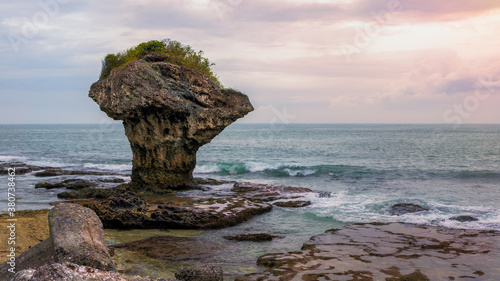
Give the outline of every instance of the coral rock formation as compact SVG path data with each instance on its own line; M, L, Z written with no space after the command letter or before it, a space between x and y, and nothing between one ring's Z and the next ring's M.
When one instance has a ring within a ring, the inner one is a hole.
M132 183L147 189L181 189L197 186L191 174L196 164L196 151L203 145L208 143L226 127L253 110L252 106L247 96L235 90L220 88L207 76L193 69L171 63L170 57L158 54L149 54L143 58L113 70L109 76L94 83L91 87L89 95L108 116L116 120L123 120L126 135L129 139L133 154Z

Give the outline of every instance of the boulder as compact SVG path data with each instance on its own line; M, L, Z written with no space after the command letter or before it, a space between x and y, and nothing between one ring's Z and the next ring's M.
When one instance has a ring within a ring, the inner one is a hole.
M93 211L76 204L59 204L50 211L48 216L50 237L47 239L24 252L16 258L16 272L31 268L37 268L50 263L60 263L69 262L91 267L97 269L108 271L115 271L116 268L108 252L104 238L104 234L101 222ZM9 280L13 277L11 273L7 271L9 264L5 263L0 266L0 280Z
M392 206L389 212L392 215L397 215L397 216L409 213L412 213L424 211L428 211L428 209L424 207L415 204L407 203L399 203Z
M103 270L117 270L108 252L103 230L103 226L100 220L94 212L77 204L60 204L53 208L49 213L49 229L54 251L54 260L57 262L69 262L92 267Z
M201 146L208 143L226 127L253 110L252 106L247 96L235 90L221 88L207 76L191 68L171 63L168 56L156 54L149 54L122 67L112 70L109 76L99 80L91 86L89 95L108 116L116 120L123 120L126 135L129 140L133 155L132 182L142 189L183 189L197 186L192 174L196 164L196 153Z
M461 215L463 216L458 216L450 217L450 220L453 220L461 222L465 222L478 221L478 219L474 217L465 215Z

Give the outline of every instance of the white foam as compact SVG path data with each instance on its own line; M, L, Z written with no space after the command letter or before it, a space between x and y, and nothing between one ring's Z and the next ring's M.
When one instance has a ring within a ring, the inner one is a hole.
M56 167L60 168L63 167L78 166L75 164L70 164L59 162L48 160L39 160L37 161L27 161L26 163L30 165L46 167Z
M284 170L288 175L293 177L300 176L306 176L313 175L317 173L317 170L308 169L300 170L293 170L286 168L288 169L284 169Z
M314 203L310 206L315 209L312 211L322 217L331 217L339 221L347 223L358 222L398 222L429 225L436 225L449 228L487 230L500 230L500 210L493 206L455 205L448 205L431 201L425 202L417 202L416 204L426 206L430 210L420 212L403 214L399 216L391 215L388 212L390 206L399 200L389 200L383 196L363 195L358 194L354 195L345 190L343 191L332 192L330 198L322 198L315 196L308 199ZM450 220L451 217L464 215L475 217L479 221L465 222L461 222L454 220Z
M22 162L26 160L27 159L26 157L18 156L10 156L8 155L4 156L0 155L0 162L7 162L18 161Z
M217 173L222 171L221 167L220 167L216 165L197 165L194 170L193 173L198 174L206 174Z
M274 164L258 162L251 162L245 164L245 168L249 171L253 173L266 171L267 170L275 170L279 169L280 165L278 164Z
M85 163L84 166L86 168L91 168L103 170L120 171L127 171L132 169L132 165L130 164L101 164L89 163Z

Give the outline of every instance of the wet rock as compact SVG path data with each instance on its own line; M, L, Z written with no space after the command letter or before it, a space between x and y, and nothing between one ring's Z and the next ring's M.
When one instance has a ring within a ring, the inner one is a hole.
M303 207L311 205L311 202L309 201L303 201L297 200L295 201L282 201L273 203L274 206L290 208L296 208Z
M98 185L88 180L76 179L67 179L69 180L57 181L53 181L49 182L49 181L37 183L34 188L43 188L48 189L59 188L63 188L75 190L86 188L90 188Z
M118 178L103 178L98 180L101 182L106 183L124 183L125 181L124 179Z
M91 267L78 265L72 263L66 262L64 263L55 263L47 264L36 269L30 269L21 271L16 274L12 281L34 281L57 280L71 280L75 281L96 280L121 281L152 281L156 280L148 277L130 276L111 271L104 271Z
M318 193L318 197L321 198L330 198L331 196L331 192L321 191L319 192Z
M419 271L420 270L416 270L416 271L409 274L403 275L399 274L398 273L396 277L387 278L384 280L389 281L429 281L430 279Z
M209 142L226 127L253 110L247 96L235 90L220 88L207 76L193 69L170 63L167 56L152 54L111 71L110 75L98 81L91 86L89 95L108 116L116 120L123 120L126 135L131 145L133 156L132 182L139 187L151 189L184 189L198 186L191 173L196 166L196 151L203 145Z
M234 236L224 236L223 238L228 239L226 240L245 241L259 242L264 241L271 241L278 236L273 235L265 233L259 233L255 234L241 234Z
M129 193L127 199L123 202L124 195L119 195L101 201L91 202L82 202L83 205L94 210L101 220L106 228L146 228L169 229L209 229L222 228L239 224L250 219L255 216L268 212L272 209L272 205L259 201L245 199L236 197L215 199L211 198L192 200L181 200L169 197L159 198L152 201L158 201L161 203L148 203L132 193Z
M21 162L0 162L0 175L7 175L9 172L9 168L14 168L15 170L16 175L18 175L30 173L34 171L43 169L43 167L42 167L31 165L26 164Z
M223 271L221 267L208 265L203 265L205 266L200 266L181 269L175 276L179 281L223 281Z
M125 193L130 192L130 188L128 184L123 184L118 186L110 188L83 188L78 190L74 192L62 192L57 195L59 199L104 199L109 198L115 196L119 196Z
M271 201L285 199L290 199L303 197L305 194L313 192L308 188L285 186L263 184L259 184L246 182L237 182L231 190L232 192L236 192L239 196L251 199L266 201Z
M221 246L210 242L204 239L189 237L163 236L156 236L136 241L114 245L111 247L119 249L121 248L134 251L155 259L168 260L197 260L211 257L223 250Z
M64 170L56 168L49 168L45 170L40 172L35 173L36 178L37 177L49 177L67 175L98 175L96 176L105 175L118 175L118 174L110 172L106 172L86 171L68 170Z
M195 178L196 182L201 185L220 185L230 183L234 183L234 181L216 180L217 179L207 178Z
M246 275L235 280L349 280L460 280L465 276L482 280L494 280L500 272L498 260L500 250L497 246L500 242L500 233L495 231L460 230L399 223L374 223L351 225L327 231L323 234L312 237L308 242L303 245L301 250L287 253L279 253L267 254L259 257L257 264L267 268L263 272Z
M467 222L478 221L478 219L474 217L470 216L465 216L466 215L462 216L458 216L450 217L450 220L453 220L461 222Z
M397 215L397 216L409 213L412 213L424 211L428 211L428 209L418 205L409 203L399 203L392 206L389 212L392 215Z

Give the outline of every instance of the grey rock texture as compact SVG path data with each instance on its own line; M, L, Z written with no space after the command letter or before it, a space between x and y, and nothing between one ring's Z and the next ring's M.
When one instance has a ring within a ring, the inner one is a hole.
M205 266L200 266L180 269L180 271L175 274L176 279L180 281L223 281L223 269L217 266L203 265Z
M107 280L110 281L151 281L156 280L148 277L128 276L112 271L104 271L90 267L66 262L67 263L55 263L47 264L36 269L30 269L21 271L16 274L12 281L43 281L54 280L89 281Z
M115 266L108 252L107 246L105 241L102 223L94 211L77 204L60 204L53 208L49 213L49 228L54 250L54 260L57 262L69 262L92 267L103 270L116 270Z
M168 56L151 54L145 57L113 70L109 76L94 83L91 87L89 95L108 116L116 120L122 120L133 154L132 183L147 189L181 189L197 186L192 174L196 164L196 151L203 145L208 143L226 127L253 110L252 106L247 96L235 90L220 88L207 76L193 69L171 63Z
M484 280L497 280L500 273L500 233L495 231L462 230L400 223L372 223L350 225L342 228L329 230L322 234L314 236L297 251L285 253L269 253L258 258L257 264L266 268L263 272L250 274L236 279L236 281L265 280L384 280L388 281L459 280L465 279Z
M50 211L48 216L49 222L50 237L44 241L24 252L16 258L16 272L28 269L38 268L51 263L60 263L69 262L108 271L115 271L116 268L109 254L104 238L104 234L101 221L93 211L76 204L59 204ZM0 266L0 280L9 280L13 277L12 273L6 270L11 267L7 262Z

